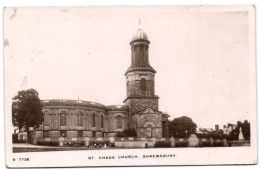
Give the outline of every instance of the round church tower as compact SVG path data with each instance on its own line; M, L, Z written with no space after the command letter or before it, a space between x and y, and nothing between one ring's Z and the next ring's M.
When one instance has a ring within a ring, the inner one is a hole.
M134 35L130 43L131 47L131 65L127 70L125 74L126 77L127 97L124 101L129 108L129 115L130 117L142 110L149 108L156 110L158 110L158 101L159 97L155 95L154 86L154 79L156 71L150 66L149 59L149 46L150 42L147 35L142 29L138 29ZM130 119L130 123L129 127L132 129L133 125Z

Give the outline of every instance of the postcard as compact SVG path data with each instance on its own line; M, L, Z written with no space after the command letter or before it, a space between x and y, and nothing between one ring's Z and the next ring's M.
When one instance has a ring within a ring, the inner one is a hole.
M185 6L107 6L63 7L4 7L4 61L6 165L10 167L79 167L102 166L143 166L188 165L257 164L256 77L255 32L255 9L254 5Z

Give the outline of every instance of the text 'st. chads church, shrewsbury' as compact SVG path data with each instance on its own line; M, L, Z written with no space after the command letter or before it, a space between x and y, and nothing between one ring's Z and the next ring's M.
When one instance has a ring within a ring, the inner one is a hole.
M158 103L159 97L155 93L155 80L154 80L156 72L149 62L149 46L150 42L146 34L142 29L138 29L134 35L130 43L131 47L131 66L127 69L126 74L127 98L123 101L125 105L117 106L106 106L102 104L88 101L74 100L42 100L43 107L44 119L42 130L43 137L47 138L68 137L74 138L85 137L94 137L98 138L105 137L113 137L118 133L122 132L126 129L135 129L138 138L169 138L168 129L168 114L158 110Z

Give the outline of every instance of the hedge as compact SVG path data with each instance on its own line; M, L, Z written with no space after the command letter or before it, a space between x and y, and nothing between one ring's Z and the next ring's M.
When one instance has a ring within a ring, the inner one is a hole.
M187 147L189 144L189 142L187 141L178 141L175 143L175 147Z
M171 147L171 141L167 141L169 140L165 141L157 141L154 146L155 147Z

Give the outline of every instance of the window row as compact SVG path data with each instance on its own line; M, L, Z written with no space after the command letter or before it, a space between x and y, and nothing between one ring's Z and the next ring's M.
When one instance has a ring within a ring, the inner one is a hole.
M60 131L59 133L59 137L67 137L69 132L67 131ZM46 138L50 138L50 131L43 131L43 137ZM84 131L77 131L77 137L84 137L83 132ZM92 136L90 137L96 137L96 131L92 131ZM106 133L102 132L102 137L105 137L105 134Z
M66 112L61 112L60 115L60 126L67 126L67 116ZM84 114L82 112L78 112L77 115L77 126L83 126L83 118ZM51 115L47 115L49 114L46 112L44 114L44 124L47 125L48 125L51 120ZM96 127L96 116L95 114L91 114L92 127ZM101 128L104 128L104 117L102 114L101 119Z
M67 126L67 117L66 112L61 112L60 115L60 126ZM121 129L122 129L123 124L123 120L122 120L123 118L119 115L117 116L116 117L116 128ZM81 112L80 111L77 115L77 126L83 126L83 113ZM49 124L47 123L51 121L51 115L47 115L49 114L45 112L44 117L44 124L47 125ZM91 114L91 119L92 127L96 127L96 116L95 114ZM104 117L102 114L101 119L101 128L104 128Z

